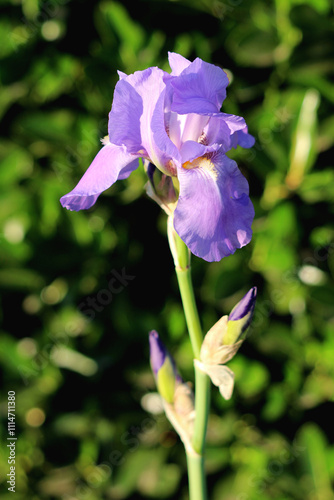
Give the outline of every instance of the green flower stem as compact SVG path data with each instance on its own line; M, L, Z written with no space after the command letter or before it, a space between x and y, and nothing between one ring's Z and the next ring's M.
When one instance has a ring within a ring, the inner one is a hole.
M195 416L194 431L192 439L192 449L186 449L188 470L190 500L207 500L207 491L204 460L205 443L210 402L210 379L195 365ZM175 266L182 302L189 334L195 358L199 360L203 336L201 325L197 309L191 277L190 260L188 249L174 232L173 241L169 235ZM185 260L185 255L189 256Z
M202 330L196 305L192 283L190 267L184 268L176 268L176 273L178 281L185 316L188 329L193 350L195 358L199 359L201 346L202 345L203 337Z
M202 456L194 454L188 452L187 455L188 477L189 481L189 496L190 500L207 500L207 491L205 474L204 465L204 461Z
M190 500L207 500L207 492L204 463L205 442L210 401L210 381L207 375L202 372L199 368L195 366L195 415L194 431L192 441L192 445L194 452L186 450L187 456L189 487ZM176 268L176 272L177 276L186 320L195 358L199 359L203 336L195 300L191 277L190 266L185 269L181 268Z
M197 453L203 456L205 449L206 435L210 402L211 382L208 376L197 367L195 367L195 385L196 389L195 394L195 407L196 415L194 427L194 431L192 441L192 446Z

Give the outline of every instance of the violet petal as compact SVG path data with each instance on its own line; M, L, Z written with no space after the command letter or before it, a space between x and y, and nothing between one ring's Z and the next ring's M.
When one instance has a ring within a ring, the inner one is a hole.
M208 115L219 112L223 101L226 96L226 88L229 82L226 73L219 67L205 62L197 58L177 77L175 77L170 81L174 91L172 106L171 110L181 114L192 113Z
M233 254L235 250L249 243L252 235L251 226L254 215L254 208L248 196L248 182L239 170L236 163L221 152L216 152L211 159L204 158L196 160L198 167L188 169L183 167L179 168L180 195L174 216L174 225L175 229L192 253L208 261L220 261L223 257Z
M124 179L134 170L138 167L138 159L133 155L127 153L124 147L115 146L111 144L107 144L98 153L92 163L74 189L60 199L62 206L70 210L78 211L82 209L89 209L96 201L101 192L107 189L118 179Z

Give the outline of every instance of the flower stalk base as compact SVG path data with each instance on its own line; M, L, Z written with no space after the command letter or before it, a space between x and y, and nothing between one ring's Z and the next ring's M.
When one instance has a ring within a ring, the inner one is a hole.
M205 476L204 463L204 456L196 454L197 453L191 454L188 451L187 456L188 475L189 483L189 496L190 500L208 500L207 489Z
M191 440L191 446L185 446L187 459L190 500L207 500L207 489L205 471L205 444L208 418L210 403L210 390L211 386L209 377L204 373L195 365L195 415L194 428ZM203 335L195 298L191 276L190 255L186 246L174 230L171 229L171 218L169 218L168 236L171 250L174 260L176 273L187 326L195 359L199 359L203 339ZM188 258L184 258L187 254Z

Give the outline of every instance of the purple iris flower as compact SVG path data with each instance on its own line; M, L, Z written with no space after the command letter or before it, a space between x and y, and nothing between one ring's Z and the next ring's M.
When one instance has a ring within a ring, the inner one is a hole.
M218 261L250 242L252 234L251 227L255 211L249 197L248 182L240 172L236 163L224 154L237 145L248 148L254 144L254 139L248 132L247 125L242 117L219 112L226 95L226 88L229 82L226 73L220 68L196 58L192 63L177 53L169 53L169 61L172 71L171 75L154 66L127 76L119 72L120 79L116 85L112 107L109 115L108 138L88 169L74 189L61 198L61 204L71 210L88 209L95 203L99 195L117 180L127 178L138 166L140 157L150 162L165 174L172 177L178 198L174 214L174 228L192 253L208 261Z

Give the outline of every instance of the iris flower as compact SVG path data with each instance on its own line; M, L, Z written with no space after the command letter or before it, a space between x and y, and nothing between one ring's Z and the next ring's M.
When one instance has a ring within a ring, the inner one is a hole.
M164 174L171 177L178 196L173 215L174 228L193 254L208 261L218 261L247 244L252 236L251 225L255 213L249 197L248 183L235 162L226 156L227 151L238 145L248 148L254 144L254 139L248 132L247 125L242 117L224 113L220 111L229 81L225 72L220 68L196 58L192 63L177 53L169 53L169 62L172 70L171 75L155 66L129 75L119 72L119 80L116 85L108 125L108 138L88 169L74 189L61 198L61 204L71 210L89 209L96 201L99 195L119 179L125 179L139 166L139 157L151 163Z

